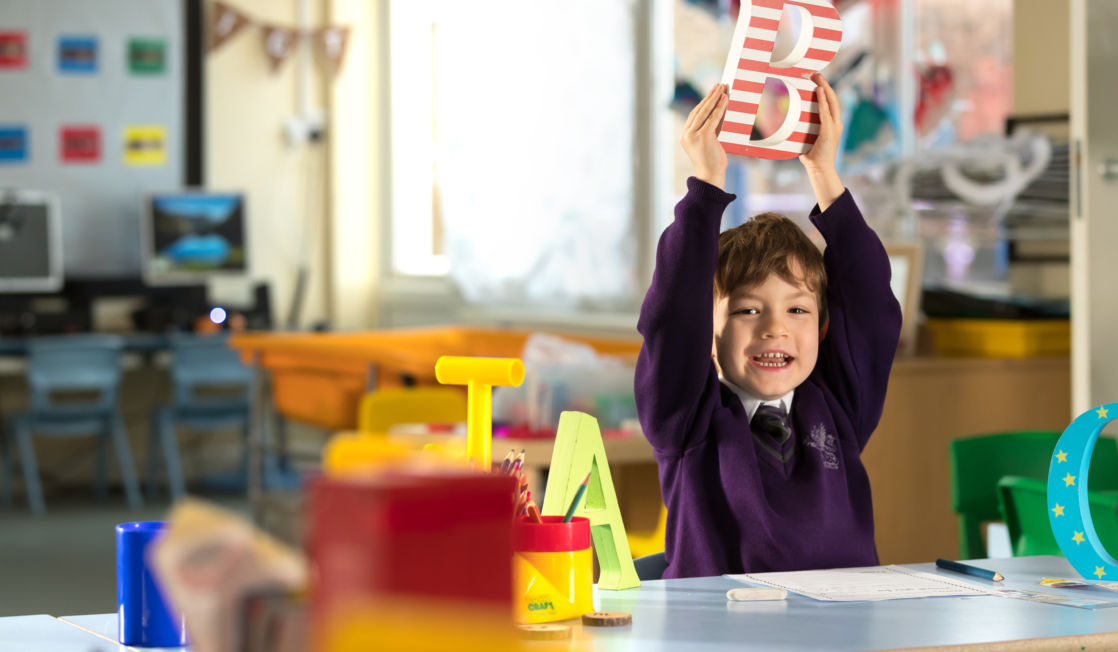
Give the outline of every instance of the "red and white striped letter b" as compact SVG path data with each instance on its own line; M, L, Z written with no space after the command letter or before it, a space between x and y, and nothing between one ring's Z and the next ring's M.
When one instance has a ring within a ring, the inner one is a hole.
M794 158L810 150L817 136L820 121L814 94L815 84L807 77L832 62L843 39L840 15L829 0L741 0L741 7L723 78L729 89L729 101L719 140L727 153L774 160ZM782 82L788 90L789 107L782 123L774 132L758 140L751 140L763 89L768 78ZM790 53L779 60L772 60L778 26L785 6L799 13L802 28Z

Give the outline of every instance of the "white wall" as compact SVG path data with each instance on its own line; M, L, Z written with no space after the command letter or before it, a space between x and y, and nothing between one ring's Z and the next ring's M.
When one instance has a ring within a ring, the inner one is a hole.
M326 170L325 146L292 148L284 141L282 123L299 110L297 79L300 52L293 55L276 74L271 73L260 30L251 26L205 57L204 170L206 185L213 189L244 189L248 198L250 268L253 279L270 281L276 325L281 327L290 307L296 274L304 250L308 251L311 272L299 326L303 328L327 317L327 270L325 266ZM299 23L298 0L237 0L234 7L255 19L293 27ZM310 106L321 108L325 106L322 78L315 64ZM323 24L324 0L309 0L313 26ZM308 228L305 215L309 209L313 218ZM224 288L214 287L219 299ZM212 0L207 1L207 11L212 7Z
M385 99L381 93L387 44L380 34L385 17L382 0L329 0L329 22L351 27L349 44L341 72L328 87L330 118L328 130L329 155L329 180L328 293L327 302L333 326L340 329L365 329L377 325L376 313L378 281L384 252L379 244L388 186L387 163L387 134L383 131Z
M1016 115L1066 113L1070 105L1069 74L1069 0L1015 0L1013 8L1013 110Z
M1118 223L1113 216L1118 197L1118 125L1112 117L1118 94L1114 71L1118 61L1113 35L1118 25L1118 4L1110 0L1071 0L1071 55L1072 139L1077 148L1072 155L1072 413L1076 416L1090 407L1118 401L1118 343L1113 332L1118 320L1118 289L1113 281L1118 270L1113 244L1118 241Z

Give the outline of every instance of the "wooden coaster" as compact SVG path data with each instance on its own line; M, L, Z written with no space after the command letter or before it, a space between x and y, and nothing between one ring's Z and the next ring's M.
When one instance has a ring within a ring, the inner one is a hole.
M604 627L613 626L622 626L631 625L632 621L631 614L624 612L593 612L582 615L582 624L590 626L600 626Z
M571 637L571 627L566 625L542 624L530 624L526 625L518 625L517 627L522 637L525 638L539 640L551 640L566 639Z

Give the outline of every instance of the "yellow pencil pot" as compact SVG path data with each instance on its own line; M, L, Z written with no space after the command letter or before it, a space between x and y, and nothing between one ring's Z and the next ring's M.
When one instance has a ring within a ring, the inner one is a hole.
M574 517L570 523L562 523L563 516L542 516L543 523L535 523L525 516L517 522L514 537L513 575L516 616L519 623L538 623L572 619L594 610L592 602L592 565L589 520L583 517Z

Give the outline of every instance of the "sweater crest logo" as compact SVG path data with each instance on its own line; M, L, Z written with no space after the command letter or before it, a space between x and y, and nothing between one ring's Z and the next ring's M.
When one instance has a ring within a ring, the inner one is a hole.
M806 442L807 446L818 450L823 458L823 464L825 468L835 470L839 469L839 459L837 453L837 439L834 434L828 432L825 426L821 424L816 424L811 428L810 435Z

